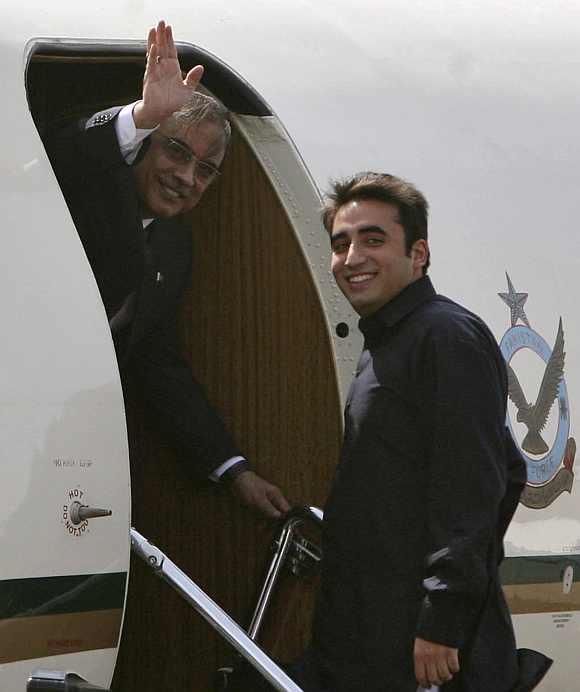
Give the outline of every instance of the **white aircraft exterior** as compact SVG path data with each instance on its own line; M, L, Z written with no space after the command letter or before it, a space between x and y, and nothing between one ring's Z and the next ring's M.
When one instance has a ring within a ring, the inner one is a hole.
M492 329L529 400L535 401L562 319L565 356L564 374L543 435L549 452L528 455L530 487L507 536L505 581L520 645L541 650L557 661L540 688L544 692L577 689L580 670L580 492L573 475L576 410L580 410L580 324L577 313L580 261L580 93L580 4L560 0L462 2L458 0L329 2L170 2L161 7L149 2L50 3L29 0L3 5L0 46L3 93L1 143L3 244L0 281L2 301L0 424L2 430L0 498L1 579L25 600L30 596L18 587L81 574L111 576L117 590L105 620L112 639L84 652L45 656L47 634L38 626L43 612L33 603L19 612L5 602L0 618L0 687L8 692L23 692L28 675L37 667L74 670L96 684L108 686L114 669L129 556L129 489L128 454L122 395L112 342L98 291L28 107L24 73L39 43L142 48L147 31L162 14L174 27L176 39L217 57L271 107L271 115L234 115L235 123L263 165L290 218L319 291L333 343L337 377L343 398L361 346L354 316L329 277L329 247L319 222L320 195L331 179L362 170L388 171L413 181L430 199L431 276L437 289L480 314ZM80 492L88 504L113 510L113 516L71 526L67 513ZM66 606L58 611L67 624L60 637L71 642L94 620L66 618ZM527 431L510 402L510 425L520 445ZM346 339L336 335L339 322L350 327Z

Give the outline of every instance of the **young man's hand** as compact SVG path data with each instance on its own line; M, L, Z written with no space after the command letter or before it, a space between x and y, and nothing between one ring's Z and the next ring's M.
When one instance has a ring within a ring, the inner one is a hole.
M434 685L439 686L451 680L454 674L458 672L460 668L457 649L421 639L416 637L414 648L414 663L416 680L422 688L428 688Z
M148 36L147 61L144 78L142 100L137 103L133 111L133 116L136 127L140 129L151 129L155 127L186 103L189 97L196 89L202 77L204 68L200 64L191 69L183 80L171 27L161 20L156 27L150 29Z

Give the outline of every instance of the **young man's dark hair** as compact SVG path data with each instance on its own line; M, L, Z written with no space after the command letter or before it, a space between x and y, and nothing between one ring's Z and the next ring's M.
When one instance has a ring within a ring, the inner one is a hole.
M339 208L355 200L374 200L396 206L399 212L401 225L404 227L406 252L409 254L414 243L420 239L428 240L428 202L422 193L410 183L396 176L366 171L357 174L349 178L333 181L331 191L326 195L322 218L323 223L327 232L331 233L334 220ZM423 274L427 272L430 262L429 256L423 270Z

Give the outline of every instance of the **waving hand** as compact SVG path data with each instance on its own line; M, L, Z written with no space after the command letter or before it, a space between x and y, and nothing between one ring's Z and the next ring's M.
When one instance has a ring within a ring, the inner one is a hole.
M203 74L203 66L198 65L190 70L183 80L171 27L161 20L155 28L150 29L148 36L147 61L144 78L142 99L135 107L133 112L136 128L154 128L163 120L185 104L191 93L195 91Z

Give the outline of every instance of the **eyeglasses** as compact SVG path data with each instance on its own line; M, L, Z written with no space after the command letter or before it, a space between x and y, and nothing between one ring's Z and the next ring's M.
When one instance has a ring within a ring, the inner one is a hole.
M180 141L159 133L162 142L164 151L168 157L174 162L178 164L188 164L194 161L194 176L202 183L208 184L220 175L220 171L211 163L198 159L188 147Z

